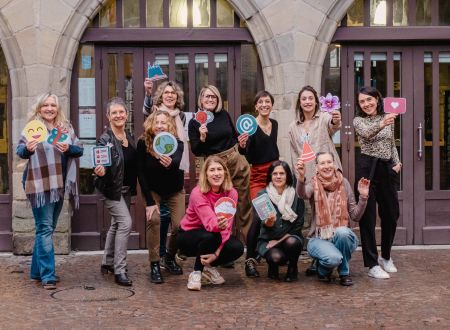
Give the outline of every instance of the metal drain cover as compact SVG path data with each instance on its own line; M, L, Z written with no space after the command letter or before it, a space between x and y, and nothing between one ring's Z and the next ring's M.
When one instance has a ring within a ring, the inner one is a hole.
M92 285L86 284L86 285L71 287L59 290L52 293L51 297L58 300L80 302L112 301L124 299L128 298L134 295L135 293L133 290L124 288L114 287L96 287Z

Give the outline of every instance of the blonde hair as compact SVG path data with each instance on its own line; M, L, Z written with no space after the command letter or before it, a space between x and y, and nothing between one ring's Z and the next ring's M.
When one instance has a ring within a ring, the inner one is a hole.
M202 193L206 193L210 191L211 187L208 181L207 176L207 171L212 163L218 163L223 167L224 171L224 180L221 186L220 191L230 191L233 187L231 177L228 169L224 161L219 157L214 155L208 157L205 161L200 172L198 184L199 188Z
M183 91L177 83L173 81L166 81L159 85L156 92L155 93L154 101L154 105L158 107L162 104L163 104L163 94L166 87L168 86L172 87L175 92L176 92L177 98L175 105L175 109L183 110L184 106L184 93Z
M41 108L48 98L53 98L56 104L57 110L57 114L54 120L54 126L58 126L68 128L70 124L63 113L62 113L60 104L59 99L56 95L49 92L42 94L38 96L35 102L32 107L32 114L29 119L28 122L32 120L39 120L45 122L40 113Z
M156 110L146 119L143 125L144 129L144 132L141 137L145 142L147 152L151 154L152 156L157 157L157 155L154 151L153 146L153 142L155 135L153 132L153 128L155 124L157 116L162 115L166 116L168 128L167 132L173 135L178 138L176 130L176 125L174 120L167 111L160 110Z
M198 98L198 104L197 104L199 109L202 109L202 102L203 94L204 94L206 90L210 90L217 98L217 105L215 109L214 110L215 112L219 112L223 110L223 102L219 91L216 86L210 85L206 85L208 86L203 87L200 92Z

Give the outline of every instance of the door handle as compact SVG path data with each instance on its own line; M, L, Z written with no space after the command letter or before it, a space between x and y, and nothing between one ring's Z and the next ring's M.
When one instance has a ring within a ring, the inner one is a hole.
M418 160L422 160L423 152L423 127L421 122L420 122L417 128L418 134L418 140L419 138L418 144L418 148L417 152Z

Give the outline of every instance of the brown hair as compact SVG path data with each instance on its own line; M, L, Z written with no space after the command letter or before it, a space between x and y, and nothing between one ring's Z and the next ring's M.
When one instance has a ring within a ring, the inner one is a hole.
M224 161L219 157L214 155L208 157L205 161L201 169L199 177L198 185L202 193L206 193L210 191L211 187L208 181L207 176L207 171L212 163L216 163L220 164L223 168L225 173L223 182L220 191L230 191L233 187L230 174L228 169Z
M160 115L165 115L167 118L168 129L167 132L173 135L178 138L176 130L176 125L174 120L167 111L157 110L151 114L145 121L143 125L144 129L144 132L141 137L145 142L147 152L151 154L154 158L158 155L153 151L153 142L155 135L153 132L153 128L155 124L156 117Z
M166 87L168 86L172 87L175 92L176 92L177 98L175 105L175 109L176 108L180 110L183 110L184 106L184 93L183 91L177 83L173 81L166 81L159 85L155 93L154 101L154 105L158 107L159 106L163 103L163 94Z
M200 92L198 98L198 104L197 104L199 109L202 109L202 101L203 95L205 92L205 91L209 89L217 98L217 105L215 109L214 110L215 112L219 112L223 110L223 102L219 91L216 86L210 85L206 85L208 86L203 87Z
M301 107L301 96L303 92L308 91L312 93L313 93L315 99L316 105L314 113L315 116L317 112L318 112L320 104L319 102L319 98L317 94L317 92L312 86L306 85L308 86L305 86L299 91L295 110L297 119L301 122L305 121L305 116Z

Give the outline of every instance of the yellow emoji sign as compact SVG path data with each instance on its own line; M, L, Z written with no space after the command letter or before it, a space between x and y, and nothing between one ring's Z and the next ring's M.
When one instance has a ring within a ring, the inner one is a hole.
M22 133L25 137L27 141L37 140L38 142L42 142L47 138L48 134L48 132L46 126L41 121L37 120L33 120L29 122L28 123L23 130Z

